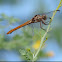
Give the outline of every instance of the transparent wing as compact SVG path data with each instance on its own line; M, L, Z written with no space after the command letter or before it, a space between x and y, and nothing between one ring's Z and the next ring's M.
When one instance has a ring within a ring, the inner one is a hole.
M59 10L53 10L55 11L46 12L48 13L36 14L41 16L45 14L47 16L47 20L45 20L45 23L49 24L50 18L51 16L52 18L53 12L57 11L61 11ZM34 28L41 29L40 26L40 22L36 22L38 23L32 23L27 26L31 27L33 30ZM44 28L48 27L46 26L48 25L44 25L41 20L41 26Z
M54 10L54 11L47 12L39 14L37 15L41 15L41 16L45 14L45 15L49 16L48 15L50 16L53 15L54 12L57 11L57 12L61 10Z
M46 13L39 14L40 16L45 15L47 16L47 19L45 23L49 23L50 20L54 12L57 11L56 15L58 15L58 14L60 10L53 10L55 11L51 11Z

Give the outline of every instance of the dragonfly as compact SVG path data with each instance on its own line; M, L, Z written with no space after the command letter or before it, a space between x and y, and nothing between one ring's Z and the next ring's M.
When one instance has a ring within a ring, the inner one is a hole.
M36 15L30 20L16 27L16 28L12 29L6 33L9 34L18 29L27 25L34 23L40 22L40 28L44 30L46 29L42 28L41 23L42 21L42 24L47 25L49 24L47 23L46 22L47 18L51 19L51 17L47 17L47 15L45 15L51 12L49 12L47 13L45 13ZM55 11L50 11L52 12L59 11L61 10L53 10Z

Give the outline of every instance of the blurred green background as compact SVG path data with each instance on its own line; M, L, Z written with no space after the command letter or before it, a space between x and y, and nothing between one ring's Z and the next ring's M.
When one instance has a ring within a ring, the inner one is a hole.
M10 30L18 26L27 21L31 19L34 15L39 14L46 12L54 11L57 7L60 1L61 0L0 0L0 61L17 61L26 60L30 60L33 58L29 55L33 52L31 51L37 50L37 48L40 46L38 46L40 42L41 35L39 33L42 31L37 30L39 29L34 29L34 35L33 37L33 32L32 28L31 28L28 26L22 28L17 30L12 33L8 35L6 33ZM57 13L52 22L51 25L52 30L48 33L47 37L48 37L47 41L45 43L44 49L43 47L42 49L38 55L38 58L36 58L40 61L62 61L62 8L61 6L59 10L61 11L58 13ZM43 35L44 32L42 32L42 34ZM23 56L24 54L26 55L24 56ZM30 53L29 53L28 52L30 51ZM25 53L27 53L29 54L27 54ZM30 58L27 58L28 57Z

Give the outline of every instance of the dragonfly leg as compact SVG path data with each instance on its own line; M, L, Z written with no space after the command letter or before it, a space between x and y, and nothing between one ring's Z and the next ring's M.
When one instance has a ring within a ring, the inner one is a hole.
M42 23L45 25L49 25L46 23L44 22L46 21L42 20Z
M46 22L45 21L45 25L46 23L48 26L50 21Z
M34 36L34 27L32 23L32 36Z
M45 31L47 30L45 29L41 26L41 21L40 24L40 28L44 30Z
M50 21L46 22L45 21L45 25L46 23L48 26ZM51 17L48 18L51 19Z
M41 25L41 21L40 24L40 29L42 26Z
M50 21L46 22L45 22L48 26ZM51 19L51 17L48 18Z

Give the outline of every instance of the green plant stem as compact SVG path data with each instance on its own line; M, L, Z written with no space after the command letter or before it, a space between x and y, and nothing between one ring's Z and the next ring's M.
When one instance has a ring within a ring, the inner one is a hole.
M57 11L56 10L53 14L51 20L50 18L50 22L44 35L41 39L41 41L40 46L35 55L33 53L33 61L34 61L38 54L41 49L41 47L46 36L50 28L50 25ZM57 8L55 9L58 10L61 6L62 0L61 0Z

